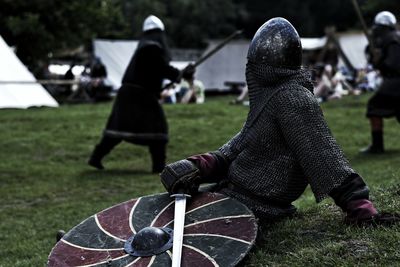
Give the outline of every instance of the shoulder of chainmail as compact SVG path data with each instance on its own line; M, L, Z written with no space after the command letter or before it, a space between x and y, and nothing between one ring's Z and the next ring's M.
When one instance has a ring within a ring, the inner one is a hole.
M351 167L343 152L332 134L325 120L321 109L317 100L309 89L298 85L289 86L272 97L267 109L268 113L275 119L281 130L284 140L296 157L300 164L308 180L312 190L318 202L327 197L330 192L342 184L345 179L355 172Z

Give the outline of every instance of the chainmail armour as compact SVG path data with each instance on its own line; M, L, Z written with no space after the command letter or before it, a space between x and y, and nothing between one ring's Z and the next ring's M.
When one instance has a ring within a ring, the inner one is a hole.
M293 213L296 209L291 205L304 191L309 183L318 203L332 190L337 187L354 172L332 135L325 121L321 110L312 92L313 88L308 72L302 69L294 69L277 68L255 63L249 61L246 70L246 75L249 91L250 109L246 123L240 132L218 150L230 161L227 177L228 183L234 186L223 188L222 192L237 199L248 206L260 218L275 219Z

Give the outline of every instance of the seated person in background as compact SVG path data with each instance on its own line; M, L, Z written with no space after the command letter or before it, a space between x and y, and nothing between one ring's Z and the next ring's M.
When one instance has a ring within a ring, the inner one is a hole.
M67 81L72 81L75 79L75 75L73 73L73 68L76 66L75 63L72 63L66 73L64 74L63 79ZM65 96L70 96L73 91L73 85L71 84L66 84L62 86L62 89L61 94Z
M164 89L163 90L161 93L160 102L162 104L176 104L177 102L176 95L176 91L180 89L175 87L177 87L175 83L173 83L168 79L164 79L162 85Z
M319 74L321 75L317 75L316 80L317 85L314 89L314 93L315 95L319 100L321 102L327 101L330 96L332 93L332 81L331 83L332 75L332 66L328 64L323 69L322 73Z
M193 67L194 68L190 68L190 71L184 72L182 78L183 78L181 83L180 86L181 87L178 96L178 102L186 104L189 103L195 103L199 104L204 103L205 99L205 92L204 94L205 89L203 83L200 81L195 79L195 68Z
M380 80L379 72L373 69L371 65L368 64L367 68L360 69L357 74L356 83L356 88L362 91L369 92L376 91L376 90L380 83L381 78Z
M352 85L347 81L345 76L342 71L343 70L338 70L333 76L332 80L333 90L333 96L337 98L341 98L344 95L351 94L358 95L359 91L354 89Z
M90 68L90 77L91 79L89 89L89 94L95 101L100 100L106 100L110 99L109 93L110 93L112 89L111 87L106 85L107 71L105 65L104 65L99 57L96 57L93 62Z
M368 83L367 90L370 91L376 91L382 82L382 79L380 75L379 71L373 69L373 68L370 64L367 68L367 73L366 75Z
M362 91L369 91L368 89L368 85L367 70L364 68L362 68L358 70L357 75L355 80L356 86L356 88Z
M107 71L105 65L104 65L99 57L96 57L91 67L90 75L93 80L97 80L100 82L107 78Z
M245 86L243 86L240 94L236 99L231 101L230 104L243 104L247 103L245 102L246 96L248 99L248 88L246 84Z
M316 80L317 84L314 90L314 94L318 99L321 102L334 99L340 99L344 93L343 85L349 88L347 89L353 90L349 84L347 83L344 84L345 80L343 75L339 71L334 74L333 68L331 65L327 64L320 75L317 75Z

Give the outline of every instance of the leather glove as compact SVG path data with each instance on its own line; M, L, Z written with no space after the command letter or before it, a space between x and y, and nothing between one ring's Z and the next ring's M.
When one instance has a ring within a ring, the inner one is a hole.
M200 170L190 161L185 159L167 165L161 173L160 175L162 183L167 190L170 194L179 193L192 194L196 193L199 187L200 183Z
M187 79L185 80L189 80L192 79L196 70L195 66L192 64L188 64L182 71L182 78Z

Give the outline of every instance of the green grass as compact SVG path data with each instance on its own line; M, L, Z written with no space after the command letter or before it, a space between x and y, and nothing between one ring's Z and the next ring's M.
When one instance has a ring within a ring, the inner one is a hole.
M120 202L140 196L164 191L157 175L150 174L150 159L146 148L125 143L118 146L104 161L107 170L101 172L93 170L86 165L86 161L99 137L111 108L111 103L91 105L67 105L57 109L0 110L0 266L45 266L48 255L55 242L55 234L58 229L69 229L91 215ZM259 244L246 261L249 266L400 266L400 227L368 229L351 228L342 224L342 214L329 199L317 205L311 192L307 191L295 204L299 209L299 215L265 229L264 241ZM323 104L322 108L334 135L342 147L353 166L367 181L372 191L371 196L379 209L391 211L400 210L400 148L399 135L400 125L393 119L385 120L385 140L388 153L376 156L359 155L358 150L369 143L369 125L364 115L367 96L357 97L350 96L343 100ZM230 98L224 97L211 98L205 105L187 105L165 106L170 126L170 143L168 149L168 161L172 162L194 154L216 149L236 133L241 127L248 111L247 107L227 105Z

